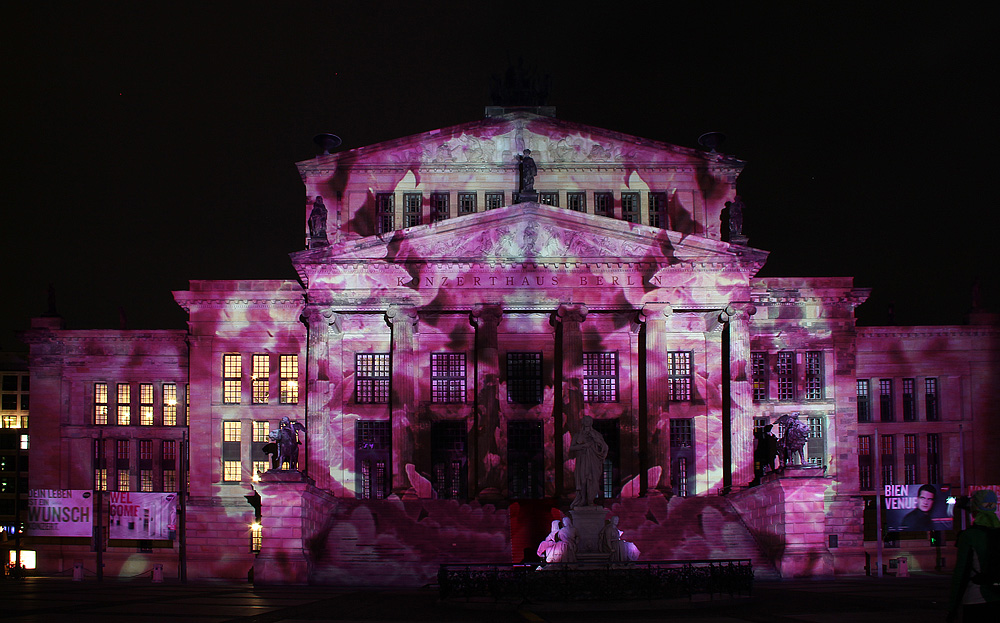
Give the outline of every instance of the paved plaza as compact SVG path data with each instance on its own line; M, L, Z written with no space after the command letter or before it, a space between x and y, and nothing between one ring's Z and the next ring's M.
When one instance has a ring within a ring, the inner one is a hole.
M693 621L719 623L751 622L879 623L944 621L950 576L942 574L895 578L847 578L758 582L751 596L625 602L511 603L440 601L436 589L379 590L359 588L292 587L257 587L244 583L152 583L148 576L141 579L74 582L67 578L30 578L20 581L0 580L0 619L14 621L104 622L135 621L168 622L188 621L209 623L334 621L343 622L441 621L558 623L616 621L642 622L663 621Z

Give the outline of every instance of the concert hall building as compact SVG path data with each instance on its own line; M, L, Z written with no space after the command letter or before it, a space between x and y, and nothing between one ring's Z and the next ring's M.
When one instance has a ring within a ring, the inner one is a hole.
M999 353L996 317L979 313L980 324L943 327L856 327L854 311L870 293L847 277L758 278L768 256L742 234L737 182L745 162L723 153L683 147L557 119L552 108L490 108L481 120L299 162L304 200L287 214L303 225L304 248L289 255L295 277L287 280L198 280L173 296L189 316L187 330L68 330L59 316L36 317L23 337L30 347L32 490L179 491L183 502L174 540L110 540L102 558L107 575L135 575L161 563L167 576L245 578L265 583L424 585L444 562L510 563L529 559L557 513L568 510L575 491L570 439L588 415L609 446L603 477L603 502L644 560L751 558L759 575L862 574L875 546L863 523L879 483L1000 483L997 463L984 455L997 445L997 410L992 399ZM756 478L753 432L788 413L809 425L804 465ZM92 539L35 537L39 569L54 572L95 565ZM267 471L267 434L285 417L302 424L299 471ZM923 535L902 535L913 566L933 567L938 556ZM536 164L534 180L524 178L528 157Z

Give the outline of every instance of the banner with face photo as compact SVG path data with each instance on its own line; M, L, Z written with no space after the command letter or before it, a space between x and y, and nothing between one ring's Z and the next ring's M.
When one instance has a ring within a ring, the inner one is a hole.
M111 492L107 494L110 526L109 531L109 539L172 540L175 536L177 520L177 493L141 492Z
M954 503L950 486L945 484L913 484L911 485L885 485L882 500L885 529L889 531L922 531L947 530L951 528Z

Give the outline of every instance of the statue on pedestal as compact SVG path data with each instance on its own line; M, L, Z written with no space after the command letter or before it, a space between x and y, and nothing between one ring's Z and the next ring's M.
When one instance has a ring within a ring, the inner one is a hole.
M329 245L327 237L327 225L328 211L324 204L322 196L316 196L312 209L308 218L308 223L310 235L310 248L324 247Z
M520 182L519 189L520 193L534 193L534 179L537 173L537 167L534 160L531 156L531 149L523 149L523 155L517 155Z
M779 450L782 468L792 464L793 456L798 455L800 465L805 465L804 453L803 449L808 439L809 433L809 425L799 420L799 413L790 415L786 414L777 419L778 426L784 431L779 440Z
M581 429L574 435L569 450L571 454L575 454L574 478L576 487L576 496L571 505L573 509L584 506L591 506L601 494L601 484L604 466L604 461L608 453L608 447L601 434L593 429L593 419L589 416L584 416L581 421Z
M299 441L297 431L305 432L305 427L297 422L292 423L287 416L281 419L278 429L269 432L270 443L263 445L263 452L271 455L271 470L281 470L284 463L288 462L290 470L298 470Z
M623 534L618 528L619 516L612 516L601 531L599 539L600 543L601 551L610 554L610 560L613 562L630 562L638 560L640 552L633 543L620 539Z

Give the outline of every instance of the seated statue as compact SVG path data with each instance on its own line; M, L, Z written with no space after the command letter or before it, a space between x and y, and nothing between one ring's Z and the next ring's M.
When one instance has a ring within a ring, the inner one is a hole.
M623 533L618 528L619 516L612 516L606 523L599 536L600 545L602 551L611 555L610 558L612 562L630 562L638 560L640 552L636 546L632 543L621 539Z

